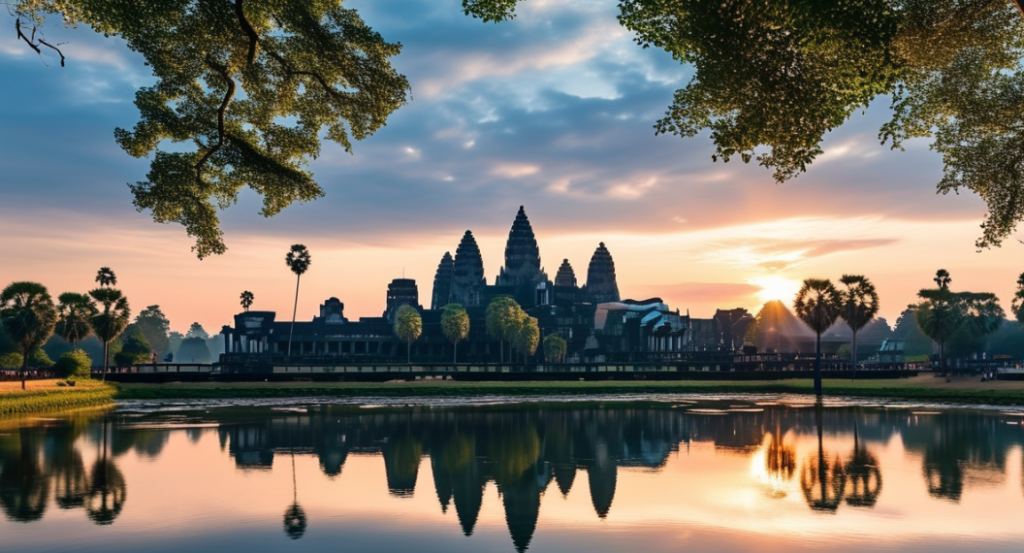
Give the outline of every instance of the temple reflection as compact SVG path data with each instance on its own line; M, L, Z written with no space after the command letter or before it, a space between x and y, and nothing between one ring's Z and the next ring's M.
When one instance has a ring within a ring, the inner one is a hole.
M470 537L479 522L488 484L496 486L512 546L519 552L529 549L537 530L540 507L548 493L567 498L578 493L589 494L593 518L614 518L621 470L663 471L672 455L688 455L693 444L712 445L711 454L749 457L756 484L771 498L783 498L799 489L809 510L834 514L843 509L875 507L883 491L883 468L878 451L897 438L912 461L919 464L926 493L942 501L959 502L967 490L1005 483L1009 451L1024 445L1019 419L993 412L954 410L932 413L907 410L811 408L798 406L713 405L703 406L655 404L637 407L505 406L474 411L421 408L356 409L344 406L315 406L287 411L217 412L172 417L158 413L148 417L113 414L90 419L73 419L0 432L0 508L10 522L40 521L50 508L81 511L96 525L112 525L125 510L128 483L116 460L131 453L142 459L159 459L176 431L194 445L209 431L238 471L269 471L278 457L285 454L283 470L294 470L294 458L313 457L326 478L339 477L352 454L377 456L382 465L388 494L396 498L413 497L418 486L431 485L441 512L453 512L463 534ZM284 531L292 540L303 536L308 524L293 471L291 504L284 510Z

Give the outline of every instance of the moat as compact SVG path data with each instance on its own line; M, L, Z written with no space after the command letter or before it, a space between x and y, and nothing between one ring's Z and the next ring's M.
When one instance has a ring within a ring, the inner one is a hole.
M0 427L0 551L317 551L342 548L353 551L720 551L1013 550L1024 536L1017 519L1024 506L1024 410L970 409L904 406L876 407L816 406L803 400L698 399L681 396L661 402L410 407L379 405L254 404L229 407L126 403L114 411L3 423Z

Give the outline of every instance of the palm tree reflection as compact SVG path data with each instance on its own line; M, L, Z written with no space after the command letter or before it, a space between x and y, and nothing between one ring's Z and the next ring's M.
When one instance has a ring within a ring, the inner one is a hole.
M0 505L8 519L18 522L33 522L41 519L46 510L50 484L38 456L39 445L34 443L32 431L22 429L16 441L11 439L10 448L15 450L14 454L4 462L0 475Z
M770 435L770 441L768 446L765 450L764 464L767 477L768 495L773 498L782 498L786 496L785 486L788 481L792 480L796 467L796 454L792 444L784 444L780 423L776 421L775 428Z
M844 465L838 455L834 456L833 461L829 462L823 448L822 407L820 399L815 405L815 417L818 439L818 451L816 456L812 456L804 465L800 480L801 488L808 504L813 510L834 513L844 498L846 485L846 473Z
M847 462L846 467L850 488L846 498L846 504L856 507L873 507L876 503L882 489L882 479L878 460L859 439L859 430L855 421L854 430L854 448Z
M291 456L293 482L293 504L285 511L283 524L285 533L291 540L297 540L304 536L307 525L307 518L305 513L297 501L297 482L295 470L294 452Z
M113 459L108 457L107 421L105 419L102 423L102 435L99 456L92 468L90 475L91 484L85 502L86 513L89 519L98 525L111 525L121 512L126 498L126 482L123 475L117 467Z

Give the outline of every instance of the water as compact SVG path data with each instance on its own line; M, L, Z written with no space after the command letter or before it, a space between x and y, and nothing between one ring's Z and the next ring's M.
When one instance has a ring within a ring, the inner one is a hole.
M1023 538L1024 415L1014 411L896 407L813 406L736 398L705 401L679 398L655 403L555 404L417 407L278 404L193 409L136 404L105 413L0 424L0 551L363 551L458 552L683 551L1017 551Z

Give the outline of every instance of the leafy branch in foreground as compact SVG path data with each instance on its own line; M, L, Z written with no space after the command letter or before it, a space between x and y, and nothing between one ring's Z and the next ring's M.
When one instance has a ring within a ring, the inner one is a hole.
M24 39L31 45L40 44L33 31L50 15L60 16L67 24L85 23L104 35L120 37L146 60L158 82L137 92L135 102L141 117L133 130L117 129L114 136L121 147L133 157L153 156L147 180L130 185L137 209L150 211L155 221L180 223L195 240L193 249L199 258L226 251L217 211L233 204L244 186L263 196L262 216L272 216L294 202L312 200L324 195L306 165L320 154L320 134L351 152L352 140L363 140L385 124L388 116L405 102L409 86L406 78L392 68L389 59L399 53L402 45L388 42L366 25L354 10L342 8L342 0L163 0L155 3L124 0L20 0L12 5L20 37L24 22L35 25ZM169 143L184 143L192 146L167 148Z

